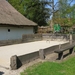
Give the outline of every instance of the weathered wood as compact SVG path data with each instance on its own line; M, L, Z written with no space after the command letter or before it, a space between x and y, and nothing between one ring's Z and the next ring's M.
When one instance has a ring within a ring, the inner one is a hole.
M44 50L42 49L39 50L39 55L40 59L45 59L45 57Z
M63 52L67 50L69 50L75 47L75 43L73 44L70 45L70 44L67 46L63 48L57 49L59 50L55 50L55 53L58 53Z
M74 48L71 48L69 51L70 54L73 54L74 52Z
M63 59L63 52L59 53L58 54L58 59L61 60Z
M17 56L15 55L11 57L10 60L10 66L12 70L16 70L17 68Z
M59 50L61 48L61 44L59 44Z
M57 50L53 52L58 53L58 57L60 60L63 59L63 52L69 50L69 54L73 54L74 52L75 43L71 43L73 44L68 44L70 45L63 47L65 48L60 48Z

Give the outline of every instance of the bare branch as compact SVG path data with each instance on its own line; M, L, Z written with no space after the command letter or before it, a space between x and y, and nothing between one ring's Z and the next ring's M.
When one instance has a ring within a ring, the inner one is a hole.
M55 7L59 2L55 2L57 3L53 6Z
M72 1L68 4L70 5L73 1L74 0L70 0Z
M51 7L52 7L52 5L48 5Z

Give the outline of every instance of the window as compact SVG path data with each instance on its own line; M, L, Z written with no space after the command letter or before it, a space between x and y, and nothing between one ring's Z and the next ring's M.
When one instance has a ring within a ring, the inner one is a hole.
M8 29L8 32L10 32L10 29Z

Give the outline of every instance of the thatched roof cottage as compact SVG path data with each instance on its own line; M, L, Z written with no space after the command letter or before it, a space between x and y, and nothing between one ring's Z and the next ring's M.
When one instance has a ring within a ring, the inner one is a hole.
M5 0L0 0L0 40L16 39L20 39L21 38L23 34L32 34L34 33L33 29L34 31L34 26L37 26L37 24L26 18L21 14L12 6Z

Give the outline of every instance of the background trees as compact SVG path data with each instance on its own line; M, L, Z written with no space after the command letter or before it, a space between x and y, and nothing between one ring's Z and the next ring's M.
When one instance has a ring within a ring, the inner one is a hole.
M63 27L65 28L63 29L69 32L71 27L75 24L75 19L74 21L75 17L75 13L74 15L75 8L74 7L75 5L73 3L74 0L58 0L57 9L59 10L55 13L54 14L54 18L53 16L54 22L54 23L58 23L59 24Z
M59 11L55 13L54 19L56 20L54 21L63 25L67 25L72 26L74 24L74 20L73 20L75 17L74 18L75 13L74 15L75 8L74 10L74 5L72 5L70 4L74 1L72 0L57 0L59 1L58 6L59 7L57 7ZM57 21L57 19L58 19L58 20Z
M9 2L10 3L21 13L26 17L31 20L35 22L40 26L42 26L43 24L43 26L47 25L47 20L49 19L50 15L50 9L46 6L50 4L49 3L47 0L8 0Z
M75 3L74 5L75 1L73 0L57 0L57 2L58 3L54 3L56 0L8 0L9 2L10 3L22 14L29 19L35 22L40 26L44 26L47 25L47 21L53 19L54 24L55 23L58 23L62 26L69 26L70 27L75 24L75 12L74 14L75 10ZM51 19L50 18L51 15L53 15Z
M20 2L22 1L20 0L8 0L9 3L15 8L22 14L24 15L24 4Z

